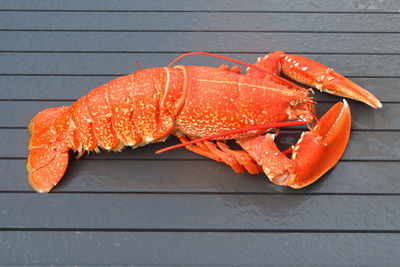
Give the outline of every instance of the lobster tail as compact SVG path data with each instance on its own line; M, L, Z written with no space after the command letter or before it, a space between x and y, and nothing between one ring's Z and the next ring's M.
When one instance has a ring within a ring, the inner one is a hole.
M61 138L56 136L56 131L54 125L55 121L63 117L65 117L68 107L58 107L47 109L37 114L32 120L29 126L31 137L28 148L30 150L27 162L27 169L29 173L28 178L29 183L37 192L47 193L57 184L64 174L68 164L68 146L66 141Z
M183 88L183 70L179 68L157 68L139 71L133 74L120 77L94 89L79 99L69 107L59 107L47 109L37 114L32 120L29 127L31 137L28 148L30 152L28 157L27 168L29 173L28 180L31 186L38 192L49 192L60 180L64 174L68 164L68 150L71 149L79 153L78 158L86 151L92 151L99 152L99 147L109 151L119 151L126 145L135 147L154 142L163 141L171 132L175 126L173 115L179 112L184 102Z

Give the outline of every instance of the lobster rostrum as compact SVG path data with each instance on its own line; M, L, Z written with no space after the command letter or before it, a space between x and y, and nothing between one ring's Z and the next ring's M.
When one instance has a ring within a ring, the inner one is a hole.
M167 67L144 69L116 79L91 91L70 106L50 108L39 112L32 120L29 126L31 136L27 164L29 184L38 192L48 192L60 181L67 167L70 149L78 152L78 158L86 151L112 150L119 151L125 146L136 147L165 140L170 134L177 136L185 147L191 151L229 165L237 172L247 171L252 174L264 172L273 183L298 188L304 187L314 182L337 163L344 151L350 135L351 119L349 106L345 100L336 104L318 120L315 115L314 102L306 90L278 76L281 71L293 80L329 93L362 101L375 108L382 107L380 101L370 93L341 75L319 63L297 55L287 55L280 50L258 59L254 65L230 60L248 66L246 74L242 75L239 67L222 65L218 68L198 66L181 66ZM314 123L290 149L281 152L274 142L277 127ZM233 150L224 142L234 138L244 150ZM198 52L188 54L211 54Z

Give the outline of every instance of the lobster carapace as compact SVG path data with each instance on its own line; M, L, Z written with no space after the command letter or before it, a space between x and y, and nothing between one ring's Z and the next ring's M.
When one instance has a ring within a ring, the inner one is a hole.
M48 192L60 181L67 167L70 149L79 152L78 157L86 151L99 151L99 147L108 150L119 150L126 146L136 147L165 140L171 133L177 136L188 149L194 152L229 165L237 172L247 171L253 174L264 171L272 182L300 189L314 182L337 163L344 151L350 135L351 119L349 106L346 101L337 103L317 121L315 114L314 103L307 90L277 76L281 71L291 79L329 93L362 101L376 109L382 106L378 99L364 89L332 70L312 60L296 55L287 55L280 50L260 58L252 65L244 64L249 67L243 76L239 67L222 65L218 68L195 66L181 66L145 69L116 79L91 91L70 106L50 108L39 112L32 120L29 126L31 136L27 164L29 184L38 192ZM281 152L274 142L276 127L311 123L315 125L302 134L300 139L288 150ZM224 142L228 139L235 139L244 150L233 150ZM208 54L199 52L189 54Z

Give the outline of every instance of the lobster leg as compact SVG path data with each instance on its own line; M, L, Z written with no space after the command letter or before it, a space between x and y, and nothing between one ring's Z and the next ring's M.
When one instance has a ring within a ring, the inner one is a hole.
M220 141L217 141L217 145L210 141L203 141L195 144L186 146L186 149L195 153L209 158L218 162L223 162L231 167L235 172L240 173L244 172L246 169L250 174L255 174L259 173L263 170L246 151L236 151L232 150L224 143ZM178 137L182 143L187 143L188 139L182 135Z
M221 64L218 69L228 71L230 71L237 74L241 74L241 70L239 66L236 65L230 68L229 66L225 64Z
M218 162L222 161L221 160L220 157L211 152L202 142L200 142L193 145L189 145L185 146L185 148L192 152L193 152L202 156L207 157ZM179 136L178 137L182 143L187 143L189 140L183 135Z
M241 150L240 151L236 150L231 150L228 145L220 141L217 141L217 144L220 149L226 153L227 153L235 157L238 162L239 163L251 174L256 174L262 172L262 168L261 167L247 151Z
M325 92L339 96L354 99L365 103L375 108L381 108L382 106L381 102L373 95L366 90L333 70L313 60L297 55L287 55L281 51L276 51L258 59L255 65L265 69L277 75L282 71L287 76L298 82L318 89ZM282 83L282 81L277 79L273 76L264 74L257 70L249 68L246 74L256 77L262 78L266 78L278 83Z
M274 141L274 135L268 133L264 136L260 136L245 138L237 141L254 159L263 169L265 173L272 182L281 185L285 185L297 189L302 188L314 182L335 165L342 155L345 149L350 135L351 119L349 106L346 101L335 104L321 119L316 126L308 132L304 132L301 137L293 148L293 152L290 159L278 149Z
M238 173L242 173L245 170L232 153L228 153L218 149L216 145L210 141L202 141L192 145L185 146L186 149L195 153L209 158L218 162L223 162L232 167L233 170ZM188 139L182 135L178 137L182 143L187 143Z

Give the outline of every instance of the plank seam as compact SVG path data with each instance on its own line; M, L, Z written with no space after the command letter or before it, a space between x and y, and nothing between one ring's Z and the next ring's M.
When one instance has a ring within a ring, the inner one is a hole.
M350 34L399 34L400 32L392 31L394 32L370 31L304 31L282 30L221 30L117 30L95 29L0 29L0 32L128 32L148 32L157 33L166 32L181 33L179 32L188 33L241 33L312 33L319 34L317 33Z
M7 232L9 231L14 232L18 231L21 232L178 232L209 233L211 232L216 233L311 233L309 234L318 233L330 233L334 234L345 233L355 233L388 234L399 234L400 230L396 229L382 229L378 230L374 229L326 229L232 229L210 228L203 229L203 228L195 229L197 228L126 228L49 228L42 228L8 227L1 227L0 231Z
M70 13L250 13L248 14L256 13L269 14L267 13L276 14L366 14L364 15L373 14L398 14L398 12L392 11L333 11L311 11L305 10L293 11L265 10L267 11L245 10L144 10L106 10L102 9L96 10L90 10L68 9L29 9L0 9L0 12L51 12L63 13L61 12Z

